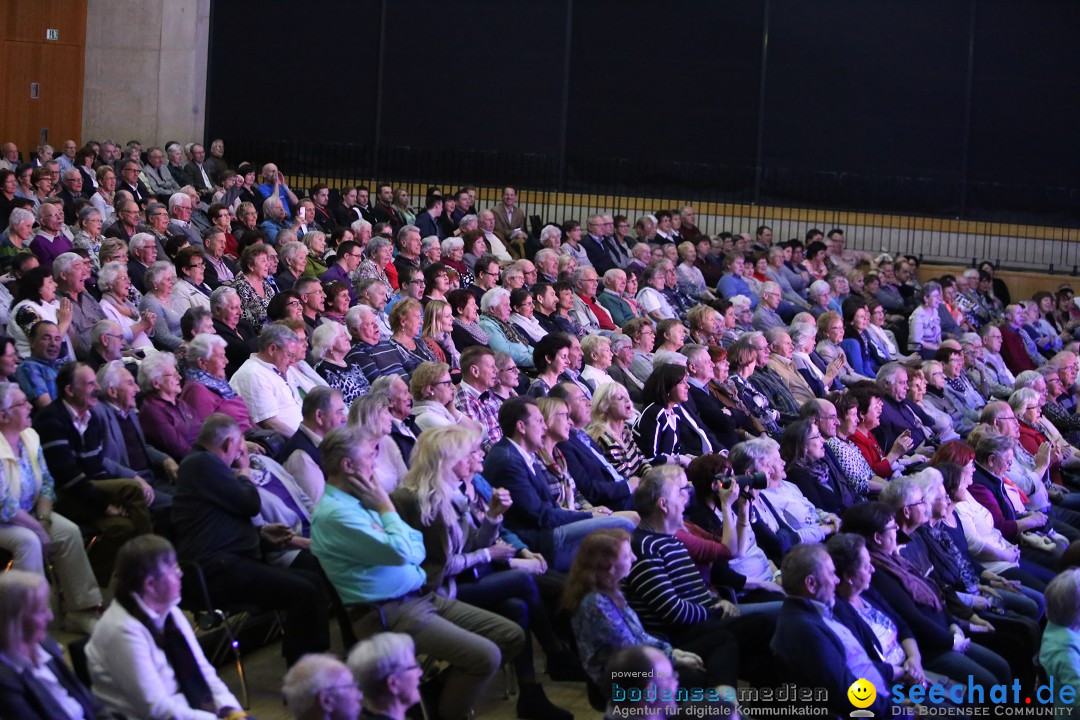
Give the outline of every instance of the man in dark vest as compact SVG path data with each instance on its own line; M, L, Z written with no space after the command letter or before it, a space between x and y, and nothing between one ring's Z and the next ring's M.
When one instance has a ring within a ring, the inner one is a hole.
M305 396L302 407L303 419L296 432L283 446L277 458L284 468L290 473L307 496L315 503L321 497L325 483L319 446L327 433L345 424L348 412L340 391L329 387L316 387Z
M389 411L393 419L390 437L397 446L406 466L410 465L411 454L421 431L411 414L412 404L412 396L406 383L399 375L387 375L377 379L372 384L371 393L385 392L389 399Z

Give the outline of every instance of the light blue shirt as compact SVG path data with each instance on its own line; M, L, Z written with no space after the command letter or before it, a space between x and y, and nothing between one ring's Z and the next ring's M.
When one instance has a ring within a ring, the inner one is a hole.
M426 572L420 567L426 555L422 534L405 523L396 512L378 513L364 507L358 499L333 486L328 484L311 517L311 548L345 605L391 600L420 589L426 580Z

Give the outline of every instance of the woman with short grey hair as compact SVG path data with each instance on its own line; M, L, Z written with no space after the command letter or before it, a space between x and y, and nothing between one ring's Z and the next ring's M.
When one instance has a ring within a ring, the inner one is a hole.
M391 262L393 257L393 246L392 242L382 237L374 237L368 242L364 252L366 258L357 268L352 278L354 284L365 279L375 279L382 283L385 289L387 300L391 299L393 292L393 288L385 269Z
M370 390L370 383L362 371L358 363L348 363L345 358L351 348L351 339L345 326L335 322L328 322L319 326L313 333L312 353L317 362L313 369L331 387L341 391L346 408L350 407L355 399L364 395Z
M177 369L176 358L171 352L151 353L139 366L138 383L143 396L140 406L140 420L148 443L166 453L179 462L192 448L201 424L194 410L180 400L181 389L181 375Z
M441 262L455 270L460 275L460 288L468 288L473 284L475 277L469 267L464 260L464 240L460 237L450 237L442 241L441 248ZM462 230L464 233L464 226L459 226Z
M93 206L85 206L80 210L76 223L76 231L73 236L72 244L75 249L86 249L89 253L95 275L100 268L98 256L100 248L105 238L101 233L103 222L101 212Z
M348 656L347 664L365 697L365 706L375 715L383 717L404 717L405 711L420 701L419 684L422 672L416 660L414 642L408 634L384 632L374 635L356 645ZM388 682L391 677L397 680L393 683Z
M480 326L488 335L491 349L509 354L520 367L533 367L532 346L510 322L510 292L504 288L496 287L486 291L481 298L481 307L482 313L478 320Z
M152 348L153 344L149 336L154 333L157 316L153 311L141 311L128 299L132 285L126 263L116 261L104 263L99 272L97 286L102 293L100 305L105 317L116 322L122 330L125 344L133 348Z
M144 277L144 283L147 291L140 305L140 311L153 313L156 317L152 340L155 347L163 351L175 351L183 342L180 325L181 314L174 310L171 301L171 294L177 280L175 269L172 263L167 261L159 261L150 265L146 270Z

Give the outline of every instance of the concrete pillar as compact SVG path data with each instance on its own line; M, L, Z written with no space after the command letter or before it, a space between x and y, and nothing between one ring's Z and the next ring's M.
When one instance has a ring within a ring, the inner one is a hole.
M88 0L83 105L83 139L111 139L121 144L131 139L138 139L146 146L173 140L182 142L203 141L209 32L210 0Z

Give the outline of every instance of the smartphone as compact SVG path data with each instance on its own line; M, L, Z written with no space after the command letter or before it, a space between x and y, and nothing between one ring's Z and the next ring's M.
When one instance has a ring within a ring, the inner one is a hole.
M306 218L306 208L301 206L298 210L298 218L303 222Z

